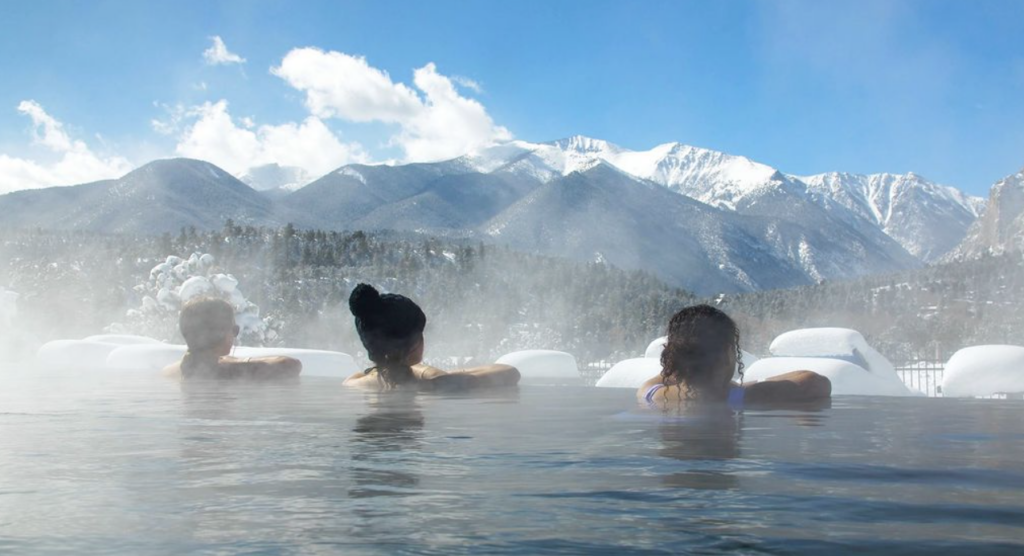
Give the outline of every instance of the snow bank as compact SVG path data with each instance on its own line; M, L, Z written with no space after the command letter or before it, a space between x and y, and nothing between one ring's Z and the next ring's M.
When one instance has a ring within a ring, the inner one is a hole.
M610 369L597 381L596 386L604 388L628 388L637 389L647 380L660 374L661 366L659 359L651 357L643 357L624 360L616 364Z
M240 347L235 349L233 356L241 358L253 357L286 356L297 359L302 362L302 371L301 376L317 376L341 378L346 378L360 370L352 356L341 352L306 349Z
M795 370L810 370L828 377L832 382L832 395L856 395L909 396L918 394L908 389L899 378L892 363L868 344L861 334L855 330L842 328L816 328L790 331L778 336L769 348L774 357L763 359L752 365L744 375L751 381L761 380Z
M1024 393L1024 347L1005 345L981 345L962 349L956 352L947 363L943 374L942 387L943 395L947 397L963 397L986 396L1005 393Z
M85 341L100 342L119 345L156 344L164 344L161 341L144 336L132 335L105 334L101 335L90 336L84 339Z
M120 347L118 344L97 341L81 340L55 340L42 345L37 351L37 361L44 367L50 369L67 369L72 370L105 368L108 354Z
M549 350L526 350L507 354L498 359L496 363L509 365L517 368L523 378L582 379L574 356L565 352Z
M660 358L665 346L667 342L667 336L663 336L656 339L649 344L645 352L644 357L649 358Z
M183 345L159 344L138 344L120 346L109 354L106 360L106 367L110 369L123 370L158 371L171 364L181 359L188 349Z
M769 350L773 356L796 357L824 357L848 361L880 376L891 374L895 377L895 368L887 359L868 344L860 332L855 330L842 328L815 328L790 331L778 336L772 343Z
M745 381L749 383L763 380L792 371L809 370L829 378L832 384L832 395L910 396L914 394L894 375L890 377L876 375L853 363L839 359L820 357L772 357L759 360L745 372Z

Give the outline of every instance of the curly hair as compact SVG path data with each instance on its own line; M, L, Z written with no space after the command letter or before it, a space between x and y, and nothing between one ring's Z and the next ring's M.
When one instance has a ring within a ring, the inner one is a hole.
M350 310L355 318L355 325L361 341L367 350L368 358L376 364L378 376L384 387L391 388L414 379L412 369L405 362L411 350L421 338L426 325L426 316L417 304L405 296L394 294L381 294L369 284L360 283L352 292L349 299Z
M735 355L741 381L743 374L742 353L740 349L740 334L738 326L725 312L708 305L697 305L683 308L673 316L669 323L667 340L661 359L663 384L685 386L686 396L691 399L713 396L729 383L725 379L726 372L730 381L733 375L731 355Z

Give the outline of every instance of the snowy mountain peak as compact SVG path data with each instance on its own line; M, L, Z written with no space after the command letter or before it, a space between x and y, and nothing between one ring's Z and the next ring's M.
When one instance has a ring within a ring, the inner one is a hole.
M621 152L621 148L609 142L580 135L576 135L549 143L547 143L564 151L571 151L577 153L591 153L599 155Z

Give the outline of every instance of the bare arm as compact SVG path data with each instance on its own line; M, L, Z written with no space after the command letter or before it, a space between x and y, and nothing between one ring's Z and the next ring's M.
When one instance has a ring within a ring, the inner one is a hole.
M519 381L521 376L519 371L515 367L499 364L493 364L447 373L438 374L426 379L431 388L460 390L493 387L504 387L515 386Z
M805 402L829 398L831 394L831 383L828 378L811 371L803 370L782 374L745 387L744 400L749 403Z

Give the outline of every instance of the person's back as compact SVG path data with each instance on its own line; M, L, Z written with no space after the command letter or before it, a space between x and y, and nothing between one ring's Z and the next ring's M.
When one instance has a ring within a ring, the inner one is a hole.
M811 371L799 370L749 385L738 384L733 381L734 372L738 368L742 379L739 330L734 321L722 311L706 304L683 308L670 320L667 343L661 357L662 373L646 381L637 392L638 400L651 407L663 407L695 400L725 402L734 407L755 404L800 403L830 398L831 384L829 379Z
M231 357L230 353L239 330L234 318L234 310L226 301L214 298L199 298L188 302L182 309L178 325L187 345L187 352L181 360L165 368L162 374L186 380L254 379L258 380L295 378L301 373L301 362L293 358L280 356L247 358L243 359Z
M422 364L424 345L423 333L426 323L426 315L412 300L397 294L381 294L369 284L359 284L352 292L349 302L360 338L374 367L354 374L344 381L346 386L379 390L405 388L452 391L486 387L513 386L518 383L521 374L512 366L497 364L450 372Z

